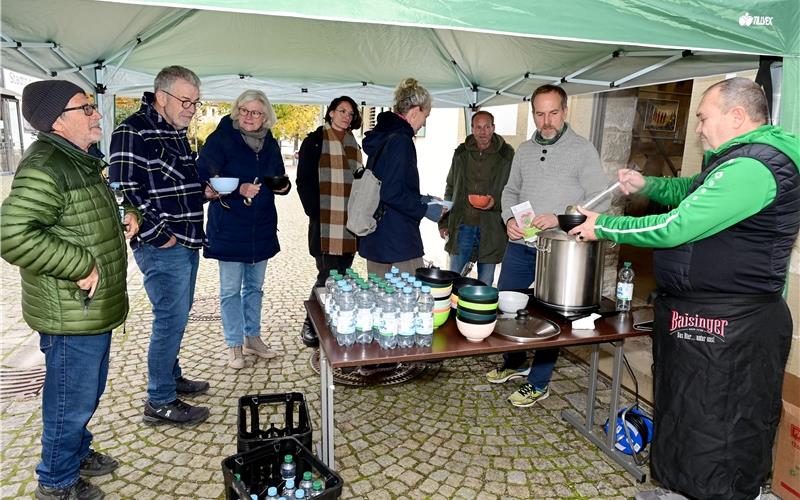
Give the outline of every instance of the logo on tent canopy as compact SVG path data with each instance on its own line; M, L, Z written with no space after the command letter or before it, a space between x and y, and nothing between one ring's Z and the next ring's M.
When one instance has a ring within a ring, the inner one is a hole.
M739 22L740 26L746 27L753 26L773 26L773 17L767 16L753 16L748 13L750 12L746 12L741 16L739 18Z

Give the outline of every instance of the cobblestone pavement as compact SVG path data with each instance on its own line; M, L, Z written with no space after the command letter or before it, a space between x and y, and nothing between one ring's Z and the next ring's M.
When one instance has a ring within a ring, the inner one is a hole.
M337 468L345 483L342 498L403 499L436 498L629 498L650 485L641 485L560 420L560 411L566 408L583 408L587 369L562 355L555 371L550 398L530 409L515 409L504 400L515 384L494 385L486 383L483 374L501 359L497 356L448 360L408 384L380 387L336 387L336 436ZM113 475L91 479L105 490L108 498L225 498L220 461L236 452L237 399L242 395L300 391L309 402L315 431L319 429L319 378L310 366L310 350L302 346L298 335L304 314L302 307L316 271L306 252L306 221L295 193L277 199L282 251L268 263L263 312L263 336L282 356L273 360L248 360L250 366L238 372L227 367L218 309L218 278L216 261L202 259L193 313L183 341L181 361L186 377L210 380L210 392L191 401L212 406L210 420L193 428L149 427L140 423L146 383L147 351L152 316L138 268L129 258L130 315L124 328L114 332L108 386L90 426L96 448L119 459L122 465ZM3 398L0 407L2 434L2 498L30 497L37 484L34 472L40 452L41 413L39 395L22 398ZM42 363L36 349L39 337L23 323L19 308L19 279L15 268L0 263L2 319L2 368L29 368ZM600 383L600 398L608 402L608 386ZM1 195L7 193L10 177L3 177ZM364 262L359 259L357 268L364 272Z

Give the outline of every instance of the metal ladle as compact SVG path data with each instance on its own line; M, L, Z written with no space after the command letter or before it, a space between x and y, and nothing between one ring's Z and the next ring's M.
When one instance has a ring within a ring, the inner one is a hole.
M620 182L617 181L609 187L595 196L584 204L580 206L586 209L591 207L601 200L606 196L614 191L620 186ZM567 205L565 212L567 214L581 214L577 209L577 205Z

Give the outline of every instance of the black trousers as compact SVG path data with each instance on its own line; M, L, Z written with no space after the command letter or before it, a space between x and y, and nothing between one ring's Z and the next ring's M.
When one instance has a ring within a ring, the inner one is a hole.
M323 287L331 270L337 270L340 274L344 275L346 269L352 266L354 258L354 254L340 255L323 254L320 256L314 256L318 273L313 287L310 294L309 300L314 300L314 288ZM307 315L305 322L311 328L310 320Z

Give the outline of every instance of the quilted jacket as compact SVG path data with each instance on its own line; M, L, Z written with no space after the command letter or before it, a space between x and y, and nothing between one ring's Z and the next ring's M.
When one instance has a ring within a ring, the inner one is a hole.
M127 256L124 235L116 202L101 172L106 165L104 161L81 150L56 135L40 133L39 138L25 153L20 163L11 187L11 192L0 208L0 257L19 268L22 280L22 310L25 321L34 330L50 334L74 335L99 334L109 331L123 322L129 309L126 288ZM93 298L88 301L75 282L89 274L95 264L99 272L99 282Z

